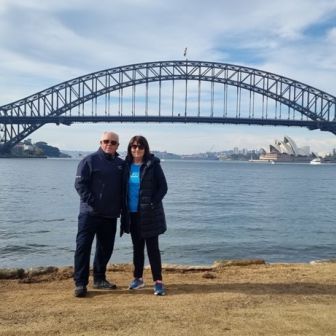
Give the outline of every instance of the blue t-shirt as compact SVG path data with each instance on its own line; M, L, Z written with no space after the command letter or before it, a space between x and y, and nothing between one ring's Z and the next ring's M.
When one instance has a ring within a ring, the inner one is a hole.
M140 185L140 165L132 164L131 165L130 170L130 174L128 186L129 188L128 199L129 211L132 212L138 212L139 193Z

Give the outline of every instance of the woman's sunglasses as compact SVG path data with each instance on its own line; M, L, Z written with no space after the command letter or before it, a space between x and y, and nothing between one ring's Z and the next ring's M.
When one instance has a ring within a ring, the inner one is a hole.
M140 144L135 145L134 143L132 146L131 144L131 149L136 150L138 148L140 150L144 150L145 148L145 146Z

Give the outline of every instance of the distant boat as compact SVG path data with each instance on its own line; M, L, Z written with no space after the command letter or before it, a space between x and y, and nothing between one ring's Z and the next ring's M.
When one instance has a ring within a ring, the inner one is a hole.
M321 158L318 157L313 159L310 161L310 164L317 165L317 164L321 164L322 163Z
M252 159L248 160L248 162L259 163L271 164L275 164L275 161L273 160L265 160L255 159Z

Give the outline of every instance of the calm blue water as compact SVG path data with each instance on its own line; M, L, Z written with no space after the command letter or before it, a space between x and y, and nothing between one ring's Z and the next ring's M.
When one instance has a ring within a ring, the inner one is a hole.
M167 178L169 190L164 202L169 230L160 239L163 263L198 264L210 264L217 259L250 258L262 258L269 262L304 262L319 259L336 258L336 165L282 164L273 165L249 163L206 161L164 161L162 165ZM0 159L0 267L24 267L53 265L58 266L73 264L79 200L73 186L78 161L70 159ZM117 236L115 252L110 262L131 262L132 256L130 236Z

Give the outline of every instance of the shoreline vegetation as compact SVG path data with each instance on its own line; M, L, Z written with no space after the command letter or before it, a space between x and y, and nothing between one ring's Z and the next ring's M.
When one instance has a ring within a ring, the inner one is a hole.
M9 153L0 153L0 158L41 158L39 159L46 158L71 158L71 156L67 154L60 151L59 148L49 145L45 142L41 141L34 143L32 143L31 139L27 139L13 147Z
M316 261L308 263L267 263L261 259L250 259L246 260L223 260L215 262L211 265L194 266L163 264L163 276L167 291L167 297L157 297L153 295L152 282L149 267L146 267L144 277L146 285L144 289L133 291L128 290L128 285L132 277L132 264L109 264L107 278L117 283L118 289L109 291L93 289L90 281L87 298L74 298L73 293L73 267L40 267L24 269L0 269L0 294L2 302L0 306L0 335L139 335L252 335L291 335L320 336L336 334L336 322L334 316L336 305L336 259Z

